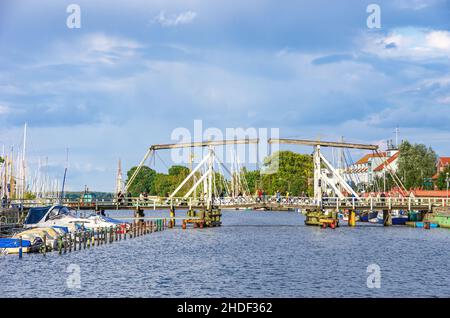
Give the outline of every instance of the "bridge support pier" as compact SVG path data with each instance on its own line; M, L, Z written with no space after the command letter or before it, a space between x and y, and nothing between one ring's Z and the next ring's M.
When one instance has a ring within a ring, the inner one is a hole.
M172 228L173 227L176 225L175 221L174 217L175 219L175 209L173 205L171 205L169 214L170 216L169 226Z
M137 208L135 212L135 218L141 218L145 217L145 214L143 209L139 208ZM142 219L140 219L136 222L134 223L140 222L140 223L145 221Z
M350 210L348 218L348 226L353 227L357 226L356 225L356 212L354 210Z
M386 226L391 226L392 224L392 220L391 211L389 210L383 210L383 225Z

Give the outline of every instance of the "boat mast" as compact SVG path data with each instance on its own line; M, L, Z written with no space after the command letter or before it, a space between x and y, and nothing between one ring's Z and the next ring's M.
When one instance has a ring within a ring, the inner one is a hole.
M66 179L67 172L68 166L68 156L69 150L67 147L66 152L66 160L64 174L63 178L61 194L60 193L60 198L61 200L64 199L64 191Z
M20 175L21 179L21 191L19 199L23 199L25 198L26 186L26 150L27 130L27 123L25 123L24 128L24 132L23 147L21 165L21 171Z
M118 169L116 179L116 195L122 192L123 188L122 173L122 169L121 160L119 157L118 165Z

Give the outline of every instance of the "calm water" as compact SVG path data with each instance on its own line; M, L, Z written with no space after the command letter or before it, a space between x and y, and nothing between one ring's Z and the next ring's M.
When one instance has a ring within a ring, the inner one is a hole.
M335 230L303 226L304 216L291 212L223 212L222 228L187 230L175 229L60 256L55 253L44 255L25 255L21 261L17 256L0 257L0 297L225 297L412 297L450 297L450 230L440 229L427 230L401 227L384 228L377 225L361 225L355 228L343 226ZM365 283L369 275L366 271L369 264L378 264L381 269L381 289L369 289ZM67 280L70 274L66 272L69 264L77 264L80 269L81 288L67 288ZM156 215L161 212L146 213Z

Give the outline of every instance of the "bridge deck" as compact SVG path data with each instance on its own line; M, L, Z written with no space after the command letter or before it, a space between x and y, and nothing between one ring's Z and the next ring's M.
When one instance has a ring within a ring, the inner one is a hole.
M320 208L340 210L347 209L351 209L364 211L373 210L422 210L431 211L437 207L443 207L450 206L450 198L396 198L392 197L384 198L366 197L368 198L326 198L319 202L314 201L314 199L298 197L282 198L268 197L261 199L253 197L241 197L239 198L227 198L215 199L214 204L223 209L249 209L282 210L296 209L309 210ZM57 203L66 205L79 210L135 210L139 209L146 210L168 209L172 206L176 209L200 209L205 207L204 201L191 199L177 198L167 198L153 197L146 200L142 200L138 198L130 198L120 202L114 201L103 201L95 200L91 202L87 202L68 200L64 200L60 201L53 199L27 200L13 203L28 208L36 206L52 205Z

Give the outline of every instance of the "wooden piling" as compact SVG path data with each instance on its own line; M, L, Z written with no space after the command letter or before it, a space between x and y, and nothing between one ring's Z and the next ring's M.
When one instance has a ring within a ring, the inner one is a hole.
M22 259L23 253L23 240L21 235L19 238L19 259Z
M59 235L57 241L59 255L63 254L62 253L63 245L62 237L63 236Z
M43 251L42 251L45 257L46 254L47 246L47 238L46 234L44 234L43 239Z

